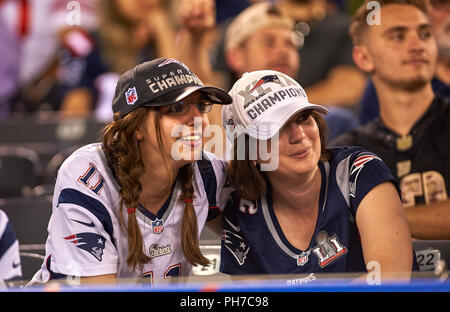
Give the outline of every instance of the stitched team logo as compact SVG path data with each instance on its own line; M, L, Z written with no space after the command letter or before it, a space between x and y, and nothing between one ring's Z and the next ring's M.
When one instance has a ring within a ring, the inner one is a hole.
M276 83L281 84L280 79L275 75L268 75L263 77L254 85L254 87L249 91L251 92L260 86L265 83L271 82L275 82Z
M131 88L130 88L125 92L126 100L128 105L134 105L134 104L138 99L138 95L135 87Z
M252 104L258 99L264 96L273 90L269 87L263 88L262 85L266 83L273 82L282 85L281 81L277 75L266 75L258 80L252 88L250 83L247 87L245 91L243 91L239 92L240 95L245 97L244 109L245 109ZM258 94L256 97L252 92L256 90Z
M224 218L233 231L228 230L224 228L223 233L222 240L226 249L230 251L239 264L239 265L243 265L250 248L245 242L244 238L233 232L240 232L240 227L233 224L226 218Z
M179 61L171 58L167 58L165 61L158 65L158 67L162 67L171 63L176 63L182 66L187 70L189 71L189 70L186 66L186 65Z
M74 244L79 248L84 250L88 252L96 258L100 263L102 260L103 250L105 247L106 239L102 236L98 234L94 233L76 233L78 234L71 235L63 238L69 241Z
M157 244L152 244L149 249L149 251L151 258L153 258L170 254L171 253L172 253L171 245L169 244L161 246L160 246Z
M328 233L325 231L321 231L316 235L316 239L317 245L311 249L314 254L319 258L319 264L321 268L322 268L337 260L337 259L348 252L347 248L340 243L338 238L336 234L328 238Z
M152 227L154 235L155 234L159 234L163 232L164 228L164 224L162 219L158 219L158 217L156 220L151 222Z
M381 161L381 159L375 155L371 153L364 153L357 157L354 161L351 167L350 172L350 196L355 197L356 193L356 189L357 181L359 174L366 163L370 162L371 160L376 159Z

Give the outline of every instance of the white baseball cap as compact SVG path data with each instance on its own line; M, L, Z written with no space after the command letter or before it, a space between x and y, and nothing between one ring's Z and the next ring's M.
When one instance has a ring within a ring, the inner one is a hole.
M302 87L295 80L280 72L271 70L260 70L243 74L241 78L236 81L229 93L233 100L233 104L224 106L222 110L223 126L227 129L227 126L232 126L238 135L243 132L254 138L262 140L266 140L274 136L293 115L304 110L313 109L324 114L328 114L328 109L323 106L309 103L306 93ZM227 133L231 141L230 134L228 130Z
M249 36L263 28L279 26L294 31L295 27L295 23L293 19L282 13L278 6L269 2L259 2L251 5L234 18L228 27L225 34L225 51L237 47L243 43Z

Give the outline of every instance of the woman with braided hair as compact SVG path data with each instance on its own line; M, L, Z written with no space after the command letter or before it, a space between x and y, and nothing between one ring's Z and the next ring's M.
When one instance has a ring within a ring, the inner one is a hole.
M46 256L43 264L30 283L44 283L52 279L79 276L82 282L90 280L97 282L106 279L131 278L152 283L168 280L173 276L188 276L192 264L208 265L208 260L201 253L198 241L205 222L214 219L221 211L217 209L226 201L227 193L225 187L225 164L209 153L202 151L202 134L209 121L207 115L213 104L231 104L231 99L226 92L218 88L206 86L182 63L174 59L160 58L139 65L124 73L118 81L113 102L114 120L105 127L102 142L87 145L74 152L63 164L59 171L54 191L53 211L48 228L49 233L46 245Z

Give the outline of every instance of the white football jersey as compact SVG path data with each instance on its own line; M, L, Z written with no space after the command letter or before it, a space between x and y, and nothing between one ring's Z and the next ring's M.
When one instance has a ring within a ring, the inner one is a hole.
M144 209L136 209L136 215L144 243L144 250L153 260L139 269L134 270L127 265L126 260L128 253L127 234L119 219L119 208L120 202L119 187L108 164L100 143L95 143L83 147L74 152L62 165L59 171L54 191L52 215L48 227L48 237L46 243L46 255L42 266L30 283L44 283L54 278L63 278L67 276L94 276L114 273L119 278L146 279L142 281L151 283L169 281L172 276L188 276L191 266L184 257L181 245L181 226L185 202L178 199L182 193L180 182L177 180L168 199L156 216ZM229 194L228 188L224 188L225 180L225 163L209 153L204 153L205 157L193 164L194 170L194 197L193 202L197 216L199 237L208 216L217 215L217 207L224 207ZM125 206L123 210L125 223L127 225L127 214Z
M2 281L9 280L19 278L22 276L21 263L19 251L19 244L12 226L7 216L4 211L0 210L0 284Z

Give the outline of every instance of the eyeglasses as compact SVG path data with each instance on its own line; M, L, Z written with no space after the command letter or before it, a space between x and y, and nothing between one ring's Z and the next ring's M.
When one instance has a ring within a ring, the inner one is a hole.
M200 102L194 103L187 102L182 100L179 101L174 103L173 104L164 106L159 109L162 114L169 114L179 116L186 114L189 110L191 105L195 105L201 114L202 113L209 113L212 109L213 103L209 101L205 100L200 100Z

